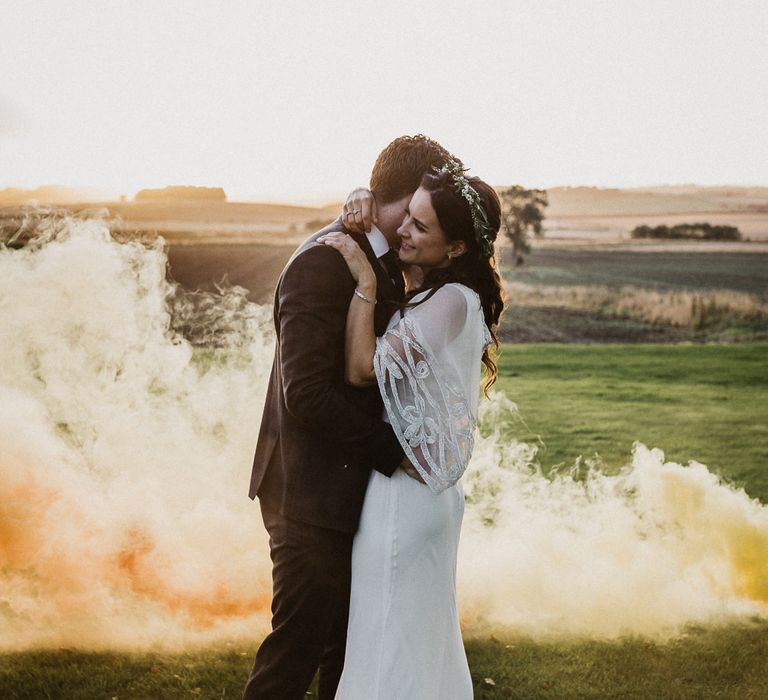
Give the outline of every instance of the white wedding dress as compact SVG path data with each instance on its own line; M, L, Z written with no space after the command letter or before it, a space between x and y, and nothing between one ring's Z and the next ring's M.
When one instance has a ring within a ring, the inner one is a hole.
M385 419L391 423L407 455L427 483L420 483L399 469L389 478L374 470L370 478L352 556L352 583L345 663L336 700L466 700L474 695L461 635L456 600L456 557L465 502L460 479L471 454L475 430L482 350L490 340L477 293L460 284L448 284L422 304L394 315L384 336L378 339L374 364L385 407ZM416 296L413 301L424 299L426 292Z

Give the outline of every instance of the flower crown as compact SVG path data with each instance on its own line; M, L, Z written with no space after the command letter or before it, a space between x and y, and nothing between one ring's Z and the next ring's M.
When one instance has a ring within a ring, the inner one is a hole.
M433 167L439 176L448 173L452 178L456 190L469 206L475 236L484 257L491 257L494 251L493 244L496 238L497 233L490 225L479 194L470 184L464 174L465 170L460 164L453 160L449 160L442 168Z

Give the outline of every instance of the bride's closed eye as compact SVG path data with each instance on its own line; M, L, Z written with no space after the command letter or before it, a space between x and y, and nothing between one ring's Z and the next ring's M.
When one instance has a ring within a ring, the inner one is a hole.
M427 228L422 222L417 219L412 217L409 208L406 208L406 217L403 223L409 218L413 221L414 225L418 230L422 232L426 232Z
M427 232L427 228L422 222L417 219L412 217L412 220L417 230L421 232Z

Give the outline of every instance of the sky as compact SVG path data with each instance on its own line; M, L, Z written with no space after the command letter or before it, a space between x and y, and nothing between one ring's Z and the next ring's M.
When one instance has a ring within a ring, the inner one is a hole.
M471 3L448 0L390 1L294 1L104 0L59 2L3 0L0 51L0 188L58 184L97 188L110 196L173 184L223 186L230 199L317 201L332 199L367 180L377 153L398 134L426 133L462 158L473 173L496 185L628 187L667 184L768 185L768 4L763 0L487 0Z

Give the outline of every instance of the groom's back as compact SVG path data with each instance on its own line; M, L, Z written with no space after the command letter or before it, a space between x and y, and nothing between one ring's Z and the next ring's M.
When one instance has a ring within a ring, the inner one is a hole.
M323 527L352 532L356 529L371 465L371 456L365 439L381 416L382 404L377 386L361 389L348 386L344 379L344 335L347 310L355 284L341 256L335 250L315 241L326 232L344 230L339 220L308 238L292 256L279 278L274 300L275 354L253 466L250 494L285 516Z

